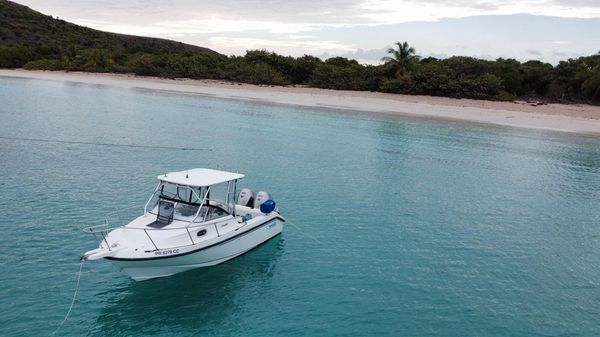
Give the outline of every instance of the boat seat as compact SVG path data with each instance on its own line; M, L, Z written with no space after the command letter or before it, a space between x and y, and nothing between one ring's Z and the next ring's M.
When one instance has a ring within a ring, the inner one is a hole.
M242 216L250 212L251 209L252 211L252 208L250 207L237 204L235 204L235 211L236 215L238 215Z
M174 215L174 203L162 200L159 203L157 218L155 221L147 225L148 226L154 228L162 228L172 223Z
M251 217L249 218L253 218L264 214L258 209L253 208L236 204L235 206L235 210L236 216L240 216L242 217L242 221L246 221L245 216L249 214Z

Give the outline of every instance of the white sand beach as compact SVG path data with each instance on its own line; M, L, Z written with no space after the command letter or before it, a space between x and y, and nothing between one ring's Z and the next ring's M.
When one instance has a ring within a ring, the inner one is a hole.
M521 102L498 102L478 100L423 96L415 96L355 91L343 91L289 86L283 87L253 85L210 80L168 79L119 74L108 74L76 72L12 70L0 69L0 76L75 82L100 85L107 85L128 88L136 88L212 96L222 98L248 100L311 107L329 108L370 113L397 115L408 115L435 118L446 118L516 127L541 129L600 135L600 106L551 104L537 105Z

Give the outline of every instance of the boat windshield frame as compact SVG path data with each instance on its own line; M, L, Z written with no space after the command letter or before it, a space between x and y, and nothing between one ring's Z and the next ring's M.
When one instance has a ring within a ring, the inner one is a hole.
M237 180L233 180L215 185L227 184L227 190L224 196L224 200L214 199L210 198L210 194L212 186L193 186L177 184L160 180L144 207L144 215L149 213L154 214L155 205L152 205L152 209L147 209L152 200L156 198L156 206L160 200L164 200L173 203L176 208L181 205L194 206L197 208L192 219L179 219L175 218L175 220L184 221L189 221L187 227L195 223L200 223L210 221L230 215L235 216L235 204L233 199L236 192ZM166 192L174 197L165 194L165 186L172 188L174 187L177 192L175 194ZM181 196L180 190L184 190L188 200L184 200Z

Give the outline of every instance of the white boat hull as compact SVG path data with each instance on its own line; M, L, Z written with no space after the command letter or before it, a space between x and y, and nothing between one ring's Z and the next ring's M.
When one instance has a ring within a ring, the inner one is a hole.
M279 218L271 218L262 223L235 235L211 246L195 249L179 255L173 255L144 259L121 259L108 257L109 260L120 268L136 281L142 281L167 276L197 268L211 266L222 263L245 253L281 233L283 229L283 220Z

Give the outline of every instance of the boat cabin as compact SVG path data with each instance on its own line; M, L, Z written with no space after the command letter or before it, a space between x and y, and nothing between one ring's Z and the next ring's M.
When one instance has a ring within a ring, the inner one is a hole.
M237 181L245 176L237 173L201 168L183 171L166 173L157 177L160 181L144 208L144 213L156 215L156 220L146 226L154 228L162 228L181 221L185 225L209 221L230 215L235 216L235 198Z

